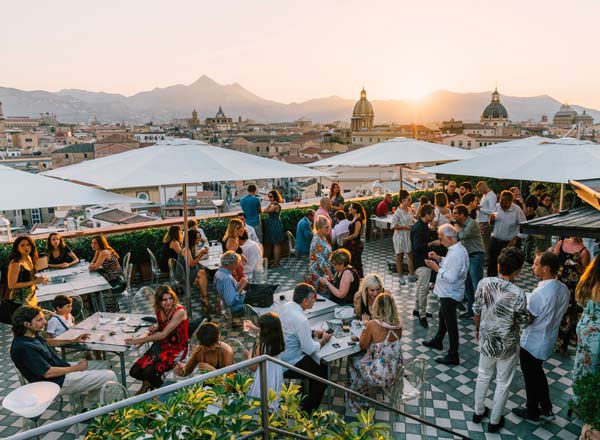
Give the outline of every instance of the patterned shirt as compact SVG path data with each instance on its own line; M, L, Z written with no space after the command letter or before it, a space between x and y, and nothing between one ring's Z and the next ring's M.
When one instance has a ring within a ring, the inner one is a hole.
M480 316L480 352L485 356L502 359L512 356L518 351L521 328L526 325L528 318L526 294L519 287L508 281L498 277L489 277L481 280L478 285L473 306L474 313Z

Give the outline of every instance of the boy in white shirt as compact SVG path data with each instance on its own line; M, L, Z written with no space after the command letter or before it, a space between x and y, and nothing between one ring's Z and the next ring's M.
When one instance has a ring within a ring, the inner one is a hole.
M54 298L52 303L55 314L48 321L46 333L48 338L53 339L70 329L75 324L74 319L71 313L73 300L69 297L65 295L59 295Z

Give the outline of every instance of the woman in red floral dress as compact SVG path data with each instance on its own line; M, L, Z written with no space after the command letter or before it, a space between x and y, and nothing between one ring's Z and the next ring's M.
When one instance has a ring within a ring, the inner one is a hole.
M162 375L171 370L182 359L186 357L188 349L188 318L184 307L178 303L177 295L169 286L161 285L156 290L154 300L154 307L157 318L157 325L150 327L147 335L139 338L129 338L125 340L125 344L137 345L152 342L151 348L139 359L135 363L130 371L130 375L136 379L144 381L137 394L143 393L150 389L159 388L163 382Z

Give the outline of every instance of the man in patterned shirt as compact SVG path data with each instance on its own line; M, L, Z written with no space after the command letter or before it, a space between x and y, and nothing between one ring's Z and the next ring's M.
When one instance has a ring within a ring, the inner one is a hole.
M489 414L489 409L484 406L485 399L495 368L496 372L496 386L488 432L493 433L498 432L504 425L505 419L502 415L509 391L517 366L521 328L526 325L528 318L526 293L512 283L524 264L524 255L518 248L508 247L503 249L498 259L499 276L482 279L478 285L473 306L476 336L480 347L480 355L476 385L473 422L478 423Z

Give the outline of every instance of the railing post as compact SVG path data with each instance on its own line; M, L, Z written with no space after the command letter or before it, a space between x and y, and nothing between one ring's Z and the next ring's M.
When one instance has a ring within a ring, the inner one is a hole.
M259 365L260 392L261 398L261 415L263 434L262 436L263 440L267 440L269 436L269 414L267 380L267 360L262 360Z

